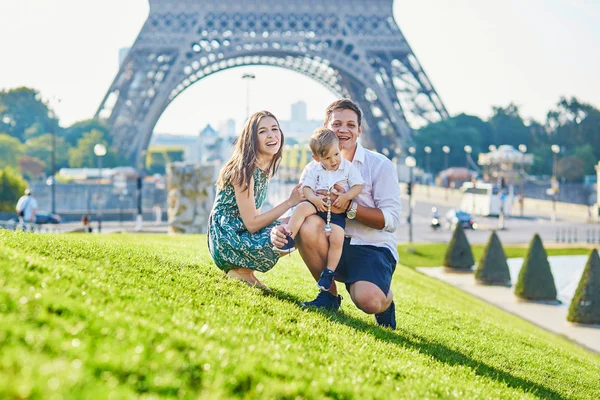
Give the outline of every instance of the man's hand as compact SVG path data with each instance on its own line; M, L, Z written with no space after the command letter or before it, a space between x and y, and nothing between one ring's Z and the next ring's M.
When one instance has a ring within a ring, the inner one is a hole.
M279 225L272 228L270 235L270 240L273 245L278 248L280 248L287 243L286 236L287 235L291 233L288 230L285 225Z

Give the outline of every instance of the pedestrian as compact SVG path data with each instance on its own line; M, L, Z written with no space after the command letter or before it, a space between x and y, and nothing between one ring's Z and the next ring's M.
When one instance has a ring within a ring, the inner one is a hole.
M388 158L376 152L365 149L357 142L362 133L362 112L354 102L348 99L341 99L327 106L324 126L332 130L338 137L343 158L351 162L358 168L364 181L362 192L353 200L339 207L332 207L332 212L339 213L345 212L347 217L344 243L341 258L336 270L335 280L344 282L352 300L357 307L366 313L375 315L376 322L381 326L396 329L395 306L391 289L392 276L398 261L396 230L400 222L400 192L395 166ZM304 222L296 239L296 247L314 279L318 280L327 263L328 240L323 230L325 223L319 216L311 215ZM329 291L321 291L314 300L302 304L320 308L339 309L342 299L337 293L335 281ZM274 246L281 247L286 244L286 229L282 226L275 226L271 232L271 241Z
M85 233L92 233L91 221L90 217L86 214L85 213L82 217L81 221L84 234Z
M277 218L304 199L299 184L293 189L288 199L268 211L261 213L260 210L266 197L270 178L274 175L282 156L284 138L276 117L268 111L260 111L249 117L235 146L233 155L221 170L216 184L217 188L214 205L209 218L208 237L209 252L216 266L225 272L230 278L242 280L250 285L269 289L254 276L255 271L266 272L273 268L280 256L270 244L270 232Z
M36 199L33 196L33 194L30 189L26 189L23 196L21 196L16 205L16 210L18 214L19 224L27 231L27 224L29 224L30 229L33 230L33 224L35 224L35 218L38 206Z

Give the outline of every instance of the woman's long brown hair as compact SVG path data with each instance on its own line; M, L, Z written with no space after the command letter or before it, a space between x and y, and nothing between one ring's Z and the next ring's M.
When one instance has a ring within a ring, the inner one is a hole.
M277 119L272 113L263 110L253 114L246 122L241 134L236 142L232 158L225 164L221 170L216 184L219 189L223 190L229 182L236 186L240 186L247 191L255 169L258 168L257 160L258 138L258 129L260 121L266 117L271 117L279 124ZM267 172L269 178L275 174L281 160L284 142L284 136L280 129L281 135L280 148L273 157L269 165Z

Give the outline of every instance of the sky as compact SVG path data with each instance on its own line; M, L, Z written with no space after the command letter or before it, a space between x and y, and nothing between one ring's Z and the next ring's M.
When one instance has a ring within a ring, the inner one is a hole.
M600 0L394 0L394 17L450 114L468 113L485 118L490 116L493 106L504 106L512 102L520 106L522 117L544 121L547 111L555 105L561 96L572 96L600 107ZM28 86L37 89L56 111L63 126L92 117L118 71L118 51L133 43L149 13L148 0L0 0L0 90ZM217 127L222 120L234 117L240 126L246 115L246 83L240 77L247 72L255 73L256 79L250 82L250 111L268 109L283 120L290 118L290 105L299 100L307 102L309 119L322 119L325 108L336 96L308 77L276 67L241 67L216 73L194 84L171 103L158 122L154 132L197 134L208 122Z

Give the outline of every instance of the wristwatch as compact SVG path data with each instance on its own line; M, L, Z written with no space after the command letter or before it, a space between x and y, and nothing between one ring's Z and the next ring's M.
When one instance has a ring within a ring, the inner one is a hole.
M352 204L349 210L350 211L347 211L346 215L348 219L354 219L356 216L358 204L356 202L352 202Z

